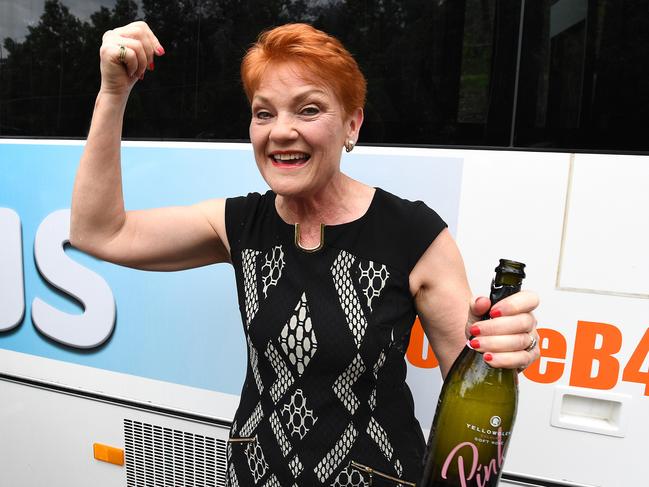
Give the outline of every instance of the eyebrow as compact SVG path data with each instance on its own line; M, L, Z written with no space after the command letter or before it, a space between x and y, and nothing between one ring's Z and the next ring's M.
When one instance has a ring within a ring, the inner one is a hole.
M326 95L326 92L324 90L317 88L312 88L300 93L293 98L293 102L299 102L312 95ZM252 101L254 102L258 101L262 103L271 103L270 99L261 95L254 95Z

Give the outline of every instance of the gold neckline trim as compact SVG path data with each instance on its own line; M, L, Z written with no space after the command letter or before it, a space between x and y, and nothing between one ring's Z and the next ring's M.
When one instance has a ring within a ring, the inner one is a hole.
M320 250L324 247L324 232L325 224L321 223L320 226L320 241L318 246L311 248L307 248L303 247L300 243L300 237L301 235L300 224L295 222L294 227L294 242L296 247L301 250L308 253L312 253L316 252Z

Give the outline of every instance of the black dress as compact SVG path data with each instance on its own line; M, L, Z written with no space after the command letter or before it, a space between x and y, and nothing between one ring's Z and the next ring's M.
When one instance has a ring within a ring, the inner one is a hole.
M275 208L275 194L271 192L226 200L226 223L248 351L247 373L228 446L228 486L369 486L369 477L359 465L370 467L378 472L409 482L418 482L425 443L420 426L415 417L412 397L406 382L405 353L416 312L409 288L409 275L416 262L446 224L425 203L406 201L377 188L367 213L355 222L324 227L324 247L314 252L305 251L295 245L294 226L283 222ZM373 485L399 485L376 474Z

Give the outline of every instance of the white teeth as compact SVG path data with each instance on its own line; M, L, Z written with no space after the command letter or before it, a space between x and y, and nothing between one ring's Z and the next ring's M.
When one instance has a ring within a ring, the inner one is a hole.
M289 161L301 159L307 159L309 155L302 153L294 153L290 154L275 154L272 156L275 160L284 161Z

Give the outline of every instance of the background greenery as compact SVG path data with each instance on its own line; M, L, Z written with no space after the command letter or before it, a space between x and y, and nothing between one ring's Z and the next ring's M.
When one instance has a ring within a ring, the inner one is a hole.
M634 151L649 149L643 126L649 112L648 63L649 11L644 0L576 0L569 3L585 12L581 20L556 32L558 0L523 1L517 0L257 0L117 0L110 8L102 7L85 20L79 18L60 0L46 0L39 21L30 27L23 41L6 38L0 51L0 136L85 137L99 83L98 52L103 32L140 18L149 23L168 53L156 61L156 70L137 83L128 105L124 135L131 138L162 139L242 140L248 139L249 109L239 82L239 63L245 51L263 29L289 22L308 22L338 37L355 56L368 80L368 102L360 143L423 145L455 145Z

